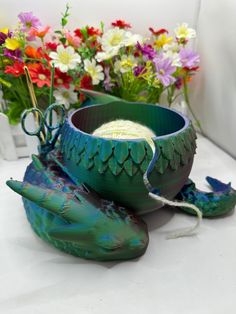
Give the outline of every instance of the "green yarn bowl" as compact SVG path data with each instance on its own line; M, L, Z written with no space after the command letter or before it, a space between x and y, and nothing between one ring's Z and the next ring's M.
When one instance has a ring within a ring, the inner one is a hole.
M94 105L78 109L69 116L62 129L61 140L61 149L66 167L73 176L96 192L103 198L114 201L121 205L134 210L137 214L143 214L154 210L163 206L150 198L143 182L143 175L148 166L153 154L151 148L144 139L130 140L109 139L92 136L93 131L103 124L118 119L130 120L144 125L152 129L157 136L153 139L157 144L159 152L159 157L149 178L152 186L160 190L160 195L172 200L187 181L192 166L196 145L196 134L189 119L174 110L151 104L114 101L110 103L101 105Z

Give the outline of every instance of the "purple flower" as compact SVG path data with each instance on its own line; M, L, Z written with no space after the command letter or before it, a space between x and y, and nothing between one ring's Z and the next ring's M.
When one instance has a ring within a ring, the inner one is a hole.
M152 60L156 57L157 53L156 52L152 47L151 45L144 44L143 46L138 42L136 46L138 50L140 50L142 52L143 56L145 56L148 60Z
M103 83L104 85L105 90L107 91L111 91L113 86L115 85L111 82L110 72L110 68L109 67L105 67L104 70L105 75L105 79Z
M183 67L190 68L190 69L199 65L200 59L199 55L195 52L189 49L183 48L182 48L179 53L180 59L181 62Z
M161 56L159 57L154 58L153 62L155 66L156 70L156 76L161 82L164 86L168 86L173 83L174 83L176 79L172 76L170 75L172 74L176 71L176 67L172 66L172 60L168 58L164 58Z
M7 39L8 35L7 37L7 34L0 32L0 45L4 44L6 39Z
M18 15L18 17L19 19L22 24L22 31L27 31L31 29L32 27L35 28L39 28L37 27L41 25L41 23L37 17L33 15L33 12L23 12Z
M21 54L22 56L22 53L20 49L10 50L6 48L4 50L4 56L5 56L15 61L22 61Z
M12 36L12 32L7 31L9 32L6 34L2 32L0 32L0 45L3 45L4 44L6 39Z
M137 65L139 66L135 66L133 70L133 72L136 77L140 75L141 73L145 73L146 71L145 67L141 65Z

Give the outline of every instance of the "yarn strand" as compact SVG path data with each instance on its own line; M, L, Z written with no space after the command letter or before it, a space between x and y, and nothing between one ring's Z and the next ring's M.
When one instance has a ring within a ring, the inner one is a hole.
M161 196L155 194L151 192L149 192L149 196L153 199L166 205L168 205L176 207L185 207L190 208L195 211L195 212L197 216L197 220L196 224L191 227L183 228L184 229L179 229L170 233L167 237L167 239L174 239L182 237L191 236L195 234L201 223L202 219L202 213L199 209L199 208L192 204L191 204L184 202L171 201Z

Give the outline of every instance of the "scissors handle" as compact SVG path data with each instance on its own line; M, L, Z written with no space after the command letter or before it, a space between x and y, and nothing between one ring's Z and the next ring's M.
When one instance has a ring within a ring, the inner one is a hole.
M64 124L65 120L65 110L64 106L60 104L54 103L55 104L51 104L46 110L44 114L44 122L48 130L52 131L58 129L60 129L63 124ZM52 119L52 114L53 110L57 110L55 109L59 110L59 119L57 119L57 122L54 126Z
M38 136L41 142L43 140L41 136L41 132L43 132L44 124L44 117L41 111L37 108L31 108L24 111L21 118L21 122L22 128L25 133L30 136ZM25 127L25 123L27 116L31 113L34 113L32 114L37 115L37 119L38 125L35 130L31 131L27 130L26 125Z

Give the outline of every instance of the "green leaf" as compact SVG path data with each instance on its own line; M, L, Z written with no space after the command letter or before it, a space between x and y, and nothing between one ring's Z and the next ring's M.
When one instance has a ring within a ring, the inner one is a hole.
M87 158L86 154L85 153L82 157L82 165L87 169L91 169L94 165L94 160L92 159Z
M100 23L100 28L102 33L104 33L104 22L102 20Z
M60 38L60 42L64 45L66 43L66 39L64 38Z
M159 155L159 158L157 162L156 163L155 167L160 174L164 174L164 173L167 168L169 163L167 159L166 159L161 155Z
M122 142L117 142L114 149L114 155L117 161L121 164L123 164L124 161L128 158L129 154L129 150L128 143L124 141L120 141Z
M77 147L75 145L72 150L71 157L74 162L78 165L80 163L81 159L81 155L79 154L78 153Z
M54 33L62 35L62 32L60 30L56 30L55 32L54 30Z
M99 173L102 174L106 171L108 167L108 163L106 162L102 162L99 156L97 156L99 155L95 156L94 161L96 167Z
M126 172L129 176L132 176L133 174L133 169L132 171L133 163L131 159L127 159L129 160L126 160L124 164L124 168Z
M19 123L21 118L21 115L24 109L24 108L20 103L16 102L9 102L8 105L8 109L6 113L7 117L8 116L10 124L15 125Z
M169 160L171 160L174 154L174 147L171 141L167 139L165 140L159 140L158 144L159 148L160 146L162 151L163 156L167 158Z
M140 164L143 160L146 154L146 149L145 151L144 143L142 142L134 142L129 145L130 149L130 153L133 160L136 164Z
M63 17L61 20L61 24L63 27L67 25L66 24L68 23L68 20L67 19Z
M170 165L173 170L177 170L179 166L181 158L179 154L174 154L172 159L171 159L169 163L170 163Z
M140 167L140 168L143 174L144 173L145 173L150 163L150 159L149 158L145 158L142 163Z
M98 149L98 140L95 138L89 138L89 139L86 146L86 153L89 159L93 158L96 153L97 153Z
M172 143L176 152L180 155L182 155L183 152L185 152L184 144L180 137L178 135L176 136L172 139Z
M189 151L191 151L191 138L189 133L188 130L184 132L183 135L185 148Z
M122 168L117 162L115 158L113 157L114 158L110 158L108 164L109 168L113 174L114 175L119 175L122 170Z
M69 12L70 7L68 3L66 5L66 9L64 13L62 13L61 24L61 25L63 29L65 25L66 26L68 22Z
M81 154L85 149L87 139L86 136L82 135L81 134L79 141L78 145L77 143L78 154Z
M88 38L88 36L87 27L85 28L81 28L81 30L80 30L85 40L89 39Z
M108 160L111 155L113 150L112 149L112 141L110 140L103 140L101 145L100 148L99 155L102 161L104 162Z

